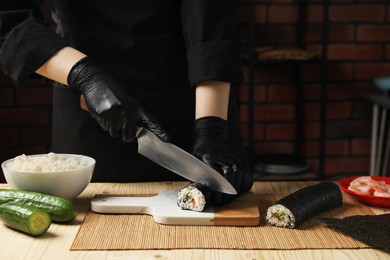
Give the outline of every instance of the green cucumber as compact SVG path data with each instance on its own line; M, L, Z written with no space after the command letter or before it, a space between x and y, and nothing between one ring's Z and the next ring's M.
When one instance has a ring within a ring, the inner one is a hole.
M0 204L0 218L4 223L7 227L8 226L13 229L18 230L33 236L39 236L43 234L47 231L51 224L51 220L50 216L46 211L36 208L32 206L20 204L19 203L9 202L10 203Z
M9 202L15 202L21 204L33 206L39 209L46 211L50 216L53 222L63 223L72 221L77 215L74 205L70 200L61 197L44 194L36 192L12 189L0 189L0 205Z

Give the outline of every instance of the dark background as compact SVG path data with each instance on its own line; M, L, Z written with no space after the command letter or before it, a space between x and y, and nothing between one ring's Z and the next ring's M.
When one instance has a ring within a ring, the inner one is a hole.
M368 175L369 165L372 105L364 99L362 93L369 91L375 91L375 87L372 80L376 77L390 75L390 3L383 1L330 0L329 15L329 33L328 54L326 58L328 62L326 96L325 166L324 170L325 176L330 178L349 175ZM15 87L12 81L0 72L0 162L21 154L46 153L50 151L52 93L49 81L39 77L32 78L22 87ZM289 64L277 66L262 66L255 69L256 84L253 98L255 102L254 115L255 120L253 142L254 154L292 152L295 140L295 106L296 90L292 83L294 76L294 69ZM293 46L297 40L296 26L299 15L298 0L257 0L256 15L256 44L263 46L273 46L278 45ZM301 86L303 99L300 113L303 139L300 143L301 150L308 163L314 170L318 168L319 154L321 77L319 64L303 64L301 72ZM307 0L303 37L305 48L320 51L323 37L323 1ZM239 35L245 52L249 39L250 6L247 1L240 0L238 4ZM246 81L238 90L242 121L242 125L246 138L248 138L248 86ZM48 18L47 23L54 27ZM247 79L247 66L244 70ZM2 174L0 181L4 181Z

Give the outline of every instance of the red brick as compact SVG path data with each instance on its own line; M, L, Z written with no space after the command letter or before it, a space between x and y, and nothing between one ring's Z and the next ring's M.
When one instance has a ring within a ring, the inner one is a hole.
M242 122L248 122L248 105L246 104L241 104L240 107L240 118Z
M307 101L316 100L320 100L321 96L321 85L319 84L303 84L302 97L303 99Z
M42 88L19 88L17 91L17 104L22 105L45 105L52 104L52 89L50 88L44 88L40 87Z
M296 136L296 126L292 124L271 124L266 127L266 139L269 140L291 140L295 138Z
M304 141L302 147L302 151L301 151L303 156L306 157L315 157L319 155L319 142L317 141Z
M355 70L356 75L356 79L361 80L371 80L377 77L388 76L390 75L390 62L385 62L383 63L368 63L356 64L356 68Z
M266 25L261 25L257 26L256 37L256 42L263 45L288 44L286 43L294 44L296 41L296 29L294 25L295 24L274 24L270 25L268 24Z
M257 5L255 11L256 12L255 17L255 22L261 24L262 24L266 23L267 13L267 11L266 6L262 5Z
M294 101L296 96L296 90L297 86L284 84L286 85L272 85L268 86L268 101L273 102L275 102Z
M320 65L316 64L311 64L309 65L303 65L302 68L302 80L307 81L321 80L321 70Z
M319 160L317 159L308 158L307 157L306 164L309 168L311 170L316 173L320 172L319 171Z
M354 83L333 83L328 85L327 88L327 94L328 98L333 100L350 99L361 99L362 97L362 93L367 92L373 91L376 89L375 88L374 84L370 83L361 83L358 82Z
M14 146L18 144L19 142L19 137L18 132L16 128L0 128L0 146Z
M355 155L369 155L371 151L370 152L371 146L371 140L369 139L353 139L351 142L351 146L352 154Z
M353 25L345 24L330 24L329 27L328 37L331 42L350 42L354 40L355 36L354 27ZM323 39L322 24L308 24L306 29L304 33L304 39L306 43L314 42L318 42L322 40Z
M352 102L352 114L351 112L352 117L357 118L367 119L368 120L372 118L372 109L373 111L372 103L368 102L365 97L363 99L363 97L359 100L351 100Z
M375 42L390 41L390 25L386 25L383 24L379 25L359 25L357 29L357 40L360 41L370 41Z
M389 60L390 60L390 44L386 45L386 59ZM390 13L390 8L389 11Z
M312 4L307 6L306 15L306 21L308 24L311 23L322 23L323 21L323 9L322 5L312 5Z
M351 63L338 63L336 64L329 64L328 67L328 75L327 80L352 80L353 78L353 64ZM311 65L307 65L303 66L303 79L306 81L321 80L321 69L320 65L315 65L309 64Z
M326 175L330 175L346 173L347 174L352 174L360 172L366 172L368 175L369 165L369 158L367 157L340 157L338 158L327 158L325 161L325 169Z
M386 9L388 10L387 15L387 20L390 21L390 8Z
M237 98L239 102L247 102L248 100L248 93L249 89L248 85L243 85L241 86L240 86L238 90L238 94Z
M256 105L255 107L255 111L254 116L255 120L262 121L284 120L293 120L295 117L295 110L293 105Z
M5 88L0 88L0 105L5 106L9 106L14 104L14 92L12 88L8 88L4 87Z
M282 153L286 153L288 154L293 153L293 143L289 142L268 142L266 143L256 143L254 146L254 154L258 156L260 155L269 154Z
M350 60L359 61L359 60L363 61L378 60L382 59L383 54L382 51L382 46L378 44L330 44L328 47L328 58L331 60Z
M256 85L254 89L254 101L257 102L262 102L266 100L266 95L265 91L266 89L264 85Z
M332 121L328 120L327 123L326 136L329 137L337 137L335 138L344 137L349 137L347 138L356 137L361 137L370 135L371 131L371 124L369 121L365 120L352 120Z
M264 124L262 124L256 123L255 125L254 123L253 136L254 140L257 141L263 140L265 139L265 135Z
M347 155L349 154L349 141L346 139L338 139L336 140L327 140L325 143L325 154L328 156Z
M20 125L18 126L25 125L44 125L49 123L49 112L47 109L37 108L13 108L15 109L7 108L0 108L0 125Z
M331 103L328 103L326 107L326 115L327 119L339 119L350 118L351 116L352 105L351 102L335 102Z
M320 105L318 104L309 103L307 104L303 104L301 114L302 112L302 117L304 121L318 120L320 117Z
M335 64L329 64L328 67L328 80L352 80L353 78L353 64L349 63L339 63Z
M270 66L269 65L265 66L257 67L257 68L255 72L255 81L258 82L272 82L291 81L293 78L293 69L289 66Z
M322 30L322 26L318 24L308 24L307 26L306 24L306 29L303 34L303 39L306 43L315 42L321 41L323 36Z
M303 127L303 133L302 133L304 138L307 139L312 139L319 138L320 134L320 127L319 123L306 123Z
M45 145L50 145L51 143L51 128L47 127L42 127L44 128L26 128L22 130L22 144Z
M271 5L269 8L269 13L268 22L273 23L293 23L297 22L298 18L298 11L297 6L283 5Z
M332 23L329 27L329 39L330 41L334 41L343 42L350 41L354 40L355 36L355 29L353 25L348 24L344 25L334 24L332 26Z
M245 122L241 121L241 127L243 135L244 141L247 142L248 142L248 124Z
M331 22L381 22L385 20L385 5L359 5L353 4L355 5L334 5L330 7L329 12L329 18Z

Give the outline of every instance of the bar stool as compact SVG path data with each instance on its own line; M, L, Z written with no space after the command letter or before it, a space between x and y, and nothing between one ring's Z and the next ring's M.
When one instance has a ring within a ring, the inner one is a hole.
M390 108L390 101L389 97L390 87L390 76L386 77L375 78L374 81L375 85L381 94L377 95L370 95L369 99L373 104L372 132L371 141L370 173L371 176L388 176L388 163L390 151L390 140L388 118L389 117L388 112Z

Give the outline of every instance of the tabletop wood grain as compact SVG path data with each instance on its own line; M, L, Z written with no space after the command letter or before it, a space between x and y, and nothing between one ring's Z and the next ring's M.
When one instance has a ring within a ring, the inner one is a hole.
M385 251L376 249L342 250L338 249L328 250L221 250L211 249L159 250L134 250L112 251L71 251L69 250L81 224L89 208L91 199L97 194L120 194L122 190L126 189L130 186L135 193L143 193L152 192L157 193L161 190L170 189L180 189L188 183L182 182L159 182L157 183L129 183L125 184L113 183L91 183L87 188L79 197L74 200L78 213L77 218L70 224L65 225L53 223L46 234L40 237L34 238L4 227L0 227L0 259L120 259L223 259L342 259L390 259L390 254ZM317 182L256 182L253 189L256 193L289 193L308 185L314 184ZM377 214L389 213L388 209L374 208L371 209ZM0 189L8 188L8 184L0 184Z

